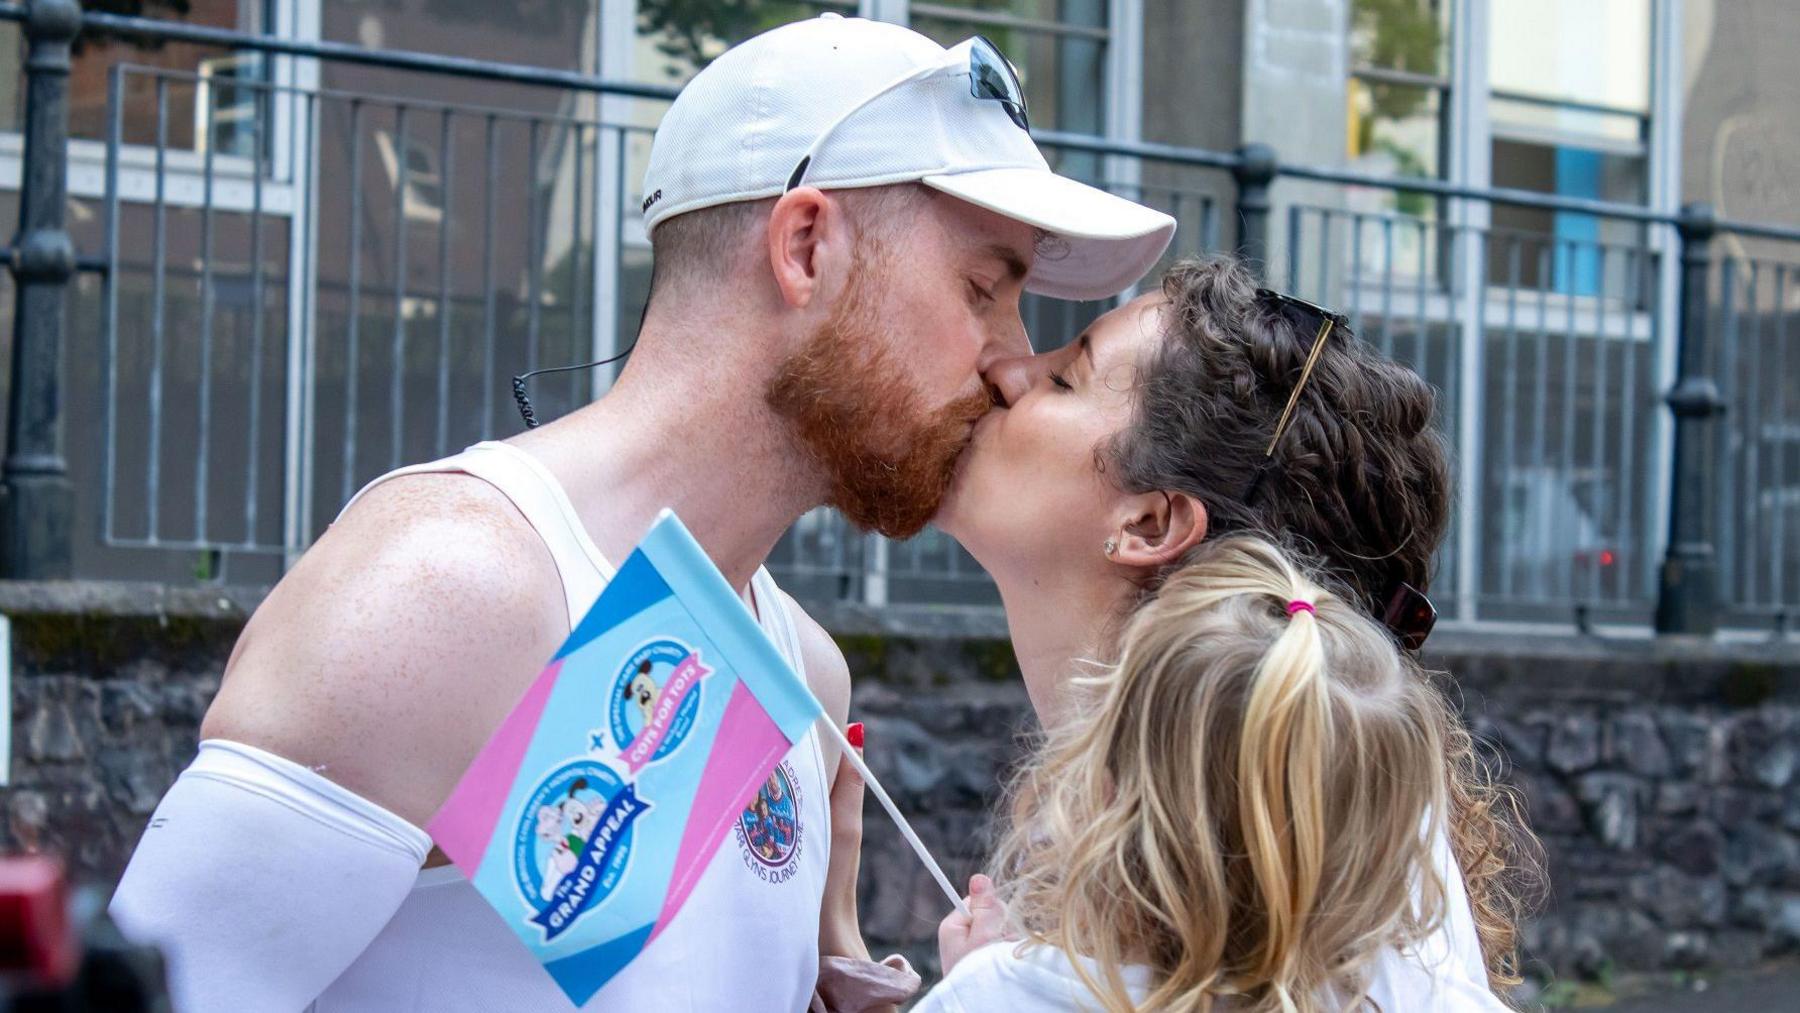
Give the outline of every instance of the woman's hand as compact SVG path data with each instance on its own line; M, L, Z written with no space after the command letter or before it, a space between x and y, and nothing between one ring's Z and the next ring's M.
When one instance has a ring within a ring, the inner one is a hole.
M840 758L840 765L833 782L830 798L831 839L829 864L822 905L820 927L820 953L824 956L837 956L868 960L870 956L861 934L856 895L862 842L864 783L847 758ZM861 757L863 740L863 725L859 722L846 727L846 737Z
M1004 909L997 896L990 878L982 874L974 874L969 883L970 894L964 899L970 915L953 910L940 924L938 935L941 963L944 974L948 975L955 964L972 951L1004 938Z

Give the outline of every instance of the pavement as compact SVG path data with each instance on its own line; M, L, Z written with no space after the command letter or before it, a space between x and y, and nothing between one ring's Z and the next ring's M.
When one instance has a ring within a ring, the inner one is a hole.
M1768 964L1751 970L1646 976L1610 983L1610 987L1588 984L1573 985L1551 984L1539 997L1551 1009L1591 1009L1617 1013L1703 1013L1742 1011L1765 1013L1800 1012L1800 959Z

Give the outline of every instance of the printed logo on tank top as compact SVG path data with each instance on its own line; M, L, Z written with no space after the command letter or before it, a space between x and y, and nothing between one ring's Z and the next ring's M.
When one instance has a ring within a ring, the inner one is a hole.
M736 823L734 835L746 867L763 881L774 884L785 883L797 873L803 845L803 828L800 815L803 800L799 780L790 764L784 760L775 768Z

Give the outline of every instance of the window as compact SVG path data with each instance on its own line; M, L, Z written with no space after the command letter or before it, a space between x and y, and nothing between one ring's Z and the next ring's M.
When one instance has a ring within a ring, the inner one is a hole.
M1649 118L1650 0L1597 0L1576 4L1544 0L1512 0L1491 8L1488 51L1491 88L1488 107L1492 136L1492 184L1533 191L1638 204L1648 198L1647 147ZM1606 286L1600 252L1609 246L1639 243L1640 226L1576 213L1497 207L1492 217L1495 228L1551 237L1556 242L1546 278L1531 264L1521 284L1546 285L1560 293L1594 297Z
M682 84L733 45L781 25L831 12L854 16L859 12L855 0L714 0L696 3L692 0L636 0L638 44L632 68L634 78L653 83Z
M1106 62L1108 38L1108 0L949 0L940 3L917 0L910 5L911 27L947 47L975 35L987 36L1017 66L1035 128L1096 135L1105 133Z
M1354 168L1390 175L1437 178L1444 174L1445 118L1450 88L1450 4L1444 0L1356 0L1352 11L1350 44L1351 74L1347 92L1347 156ZM1385 193L1375 198L1388 209L1418 216L1431 216L1434 202L1422 195Z
M437 151L411 135L404 138L404 177L401 171L401 153L396 151L394 132L384 129L375 129L372 134L389 186L398 186L404 179L403 210L408 220L435 223L443 219L443 205L442 176L439 170Z
M246 128L253 120L254 90L228 86L229 79L264 79L264 61L254 55L185 43L148 44L135 39L90 32L76 40L70 78L70 136L98 141L106 137L109 72L117 63L178 73L166 79L169 147L203 152L208 145L207 125L223 132L210 140L224 152L249 155L250 137ZM140 4L90 3L85 6L204 26L262 33L273 21L275 0L148 0ZM141 73L126 76L124 123L127 143L152 144L156 116L156 75ZM12 102L4 102L7 129L18 129L22 125L23 91L17 91ZM18 40L18 25L7 25L7 34ZM20 88L18 80L6 77L7 87Z

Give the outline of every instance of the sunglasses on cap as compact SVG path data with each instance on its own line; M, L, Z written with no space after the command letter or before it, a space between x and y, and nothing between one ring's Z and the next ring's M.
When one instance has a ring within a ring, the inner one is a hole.
M970 80L970 93L974 99L998 102L1014 124L1023 130L1029 131L1029 121L1023 89L1014 67L991 41L982 36L976 36L968 41L970 51L966 69L958 64L917 69L900 76L854 104L822 131L797 163L786 184L785 190L789 192L800 185L807 170L828 137L853 114L890 92L902 86L942 75L968 73Z
M1312 344L1299 377L1277 422L1263 456L1263 462L1242 501L1248 504L1260 487L1274 452L1291 421L1301 395L1331 334L1347 325L1344 317L1314 303L1265 288L1255 291L1258 301L1302 334L1313 333ZM1405 651L1419 651L1434 627L1438 616L1436 608L1427 596L1409 583L1400 582L1390 591L1379 618Z

